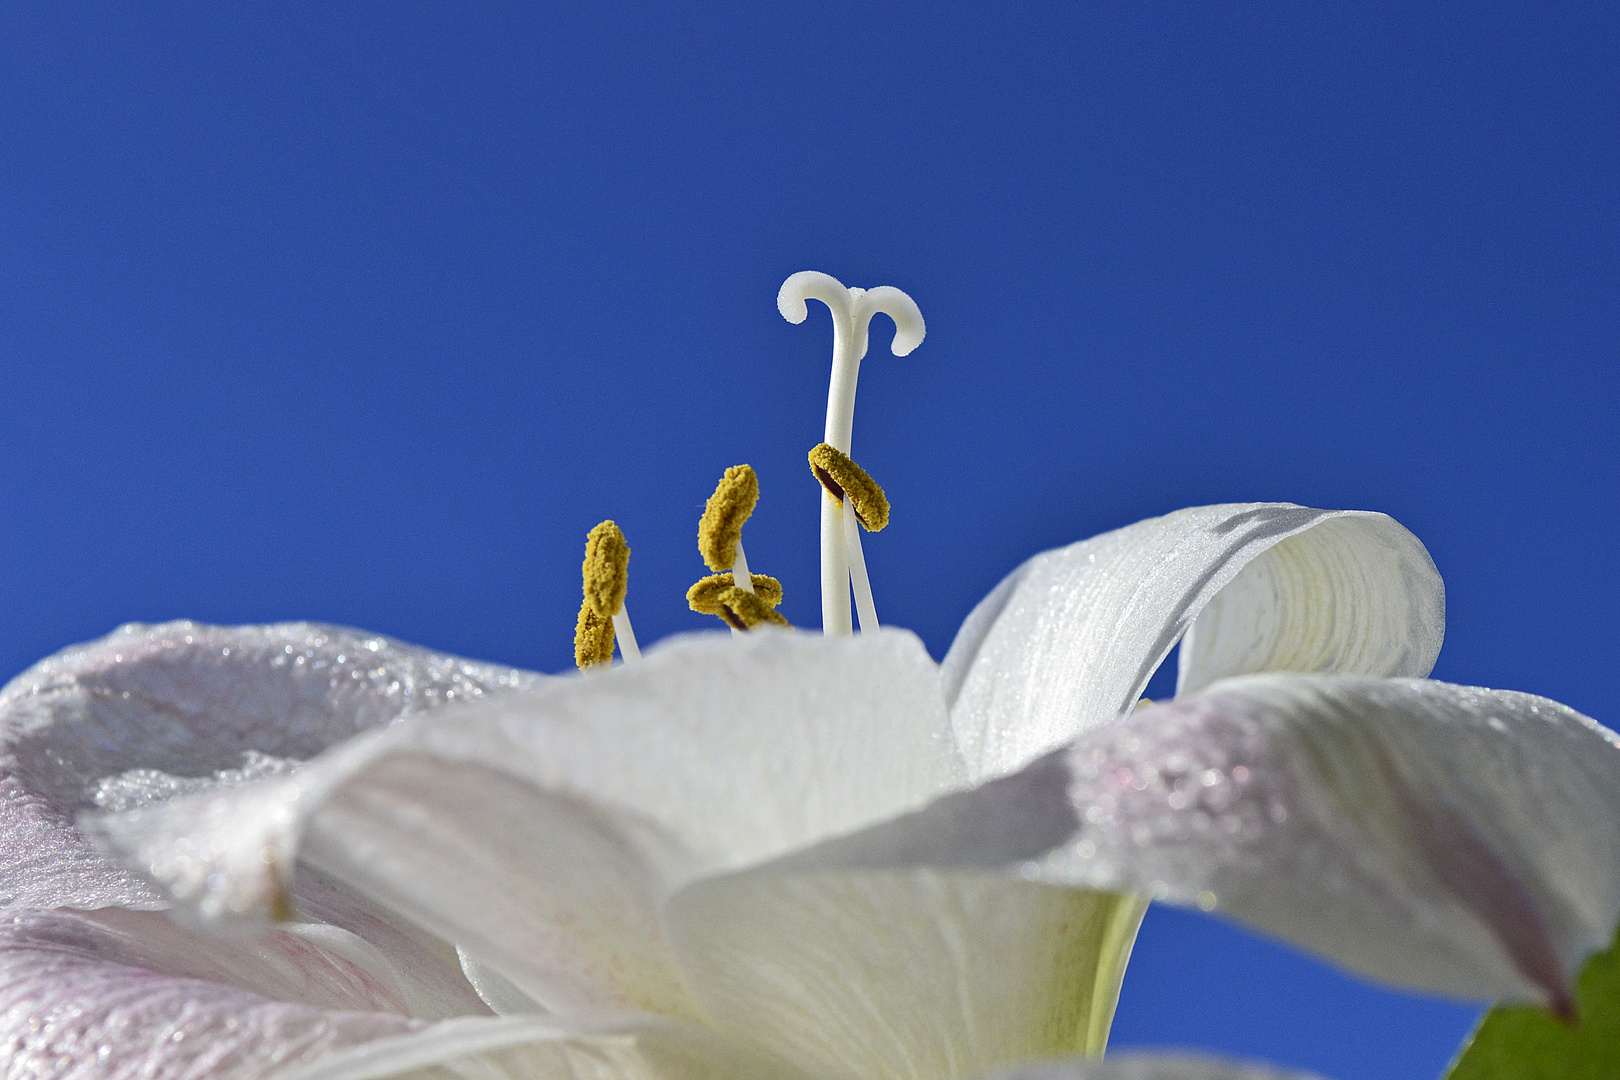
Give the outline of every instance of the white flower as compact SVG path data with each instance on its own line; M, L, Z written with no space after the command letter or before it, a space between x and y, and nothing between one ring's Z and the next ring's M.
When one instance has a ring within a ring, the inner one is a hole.
M941 671L905 631L835 638L772 632L678 638L605 675L548 679L440 657L364 635L309 626L130 628L25 672L2 697L8 759L3 889L11 898L4 1029L20 1057L100 1076L157 1063L169 1075L265 1075L270 1064L309 1066L314 1076L376 1076L450 1058L525 1075L595 1062L613 1076L715 1074L971 1076L1027 1060L1099 1050L1142 901L1067 887L1073 882L1232 902L1232 911L1366 967L1435 939L1456 946L1418 965L1460 993L1525 989L1488 917L1469 923L1431 853L1404 851L1376 821L1350 822L1324 847L1314 799L1408 821L1387 796L1392 758L1424 780L1423 748L1445 765L1490 763L1491 746L1531 755L1574 751L1580 770L1599 769L1610 744L1548 704L1543 720L1564 742L1481 725L1477 746L1407 738L1391 719L1437 684L1262 678L1110 722L1195 615L1182 681L1281 665L1421 675L1439 646L1439 584L1419 544L1387 518L1256 506L1192 509L1035 558L994 592L969 620ZM1320 728L1310 708L1275 707L1278 693L1360 695L1340 720L1362 755L1329 754L1324 766L1366 773L1301 777L1299 743ZM1557 866L1531 866L1510 821L1481 842L1532 892L1548 883L1573 891L1574 926L1613 925L1613 905ZM1388 914L1320 870L1331 856L1377 870L1367 891L1406 904L1411 924L1312 933L1310 889L1370 923ZM298 914L265 935L231 938L182 929L155 910L174 901L217 930ZM92 830L162 887L151 888L87 845L72 816L95 806ZM1454 805L1467 821L1491 820L1512 786L1465 789L1492 806ZM1594 794L1560 787L1587 816L1613 781L1595 773ZM1424 809L1434 793L1415 781L1403 789ZM1411 723L1448 723L1419 709ZM1243 739L1209 737L1223 723Z
M1604 841L1620 809L1620 757L1613 734L1554 702L1425 681L1443 636L1442 584L1420 542L1387 516L1249 503L1183 510L1033 558L975 608L939 667L909 632L877 628L852 514L823 514L825 637L773 630L676 638L611 671L553 679L445 657L352 631L299 624L253 628L133 627L41 663L0 692L0 1041L16 1075L63 1077L709 1077L951 1080L1013 1070L1022 1080L1182 1080L1277 1076L1177 1058L1095 1063L1147 896L1222 910L1380 979L1472 997L1522 996L1566 1008L1570 975L1620 918L1620 856ZM872 310L896 311L911 346L923 335L897 290L858 293L814 274L788 281L832 306L840 333L827 440L846 452L854 377ZM1182 641L1177 700L1132 711L1155 667ZM857 587L863 634L849 637L848 581Z

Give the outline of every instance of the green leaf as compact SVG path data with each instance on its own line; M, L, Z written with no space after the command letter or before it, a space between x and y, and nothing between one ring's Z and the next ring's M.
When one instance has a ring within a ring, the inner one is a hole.
M1591 957L1584 966L1576 983L1576 1021L1571 1023L1538 1006L1498 1005L1489 1011L1461 1049L1445 1080L1613 1080L1620 1075L1620 937L1610 948Z

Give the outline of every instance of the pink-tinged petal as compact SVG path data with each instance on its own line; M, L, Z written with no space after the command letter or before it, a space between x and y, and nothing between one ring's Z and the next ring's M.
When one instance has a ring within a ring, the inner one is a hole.
M1085 824L1079 840L1051 863L1052 873L1093 884L1142 889L1222 911L1336 959L1363 974L1419 989L1476 998L1528 997L1566 1006L1569 980L1587 955L1611 942L1620 913L1620 853L1609 835L1620 814L1620 748L1613 733L1564 705L1532 695L1421 681L1275 675L1228 679L1198 697L1144 710L1075 746L1071 795Z
M460 946L547 1008L637 1007L678 1015L690 1012L659 927L659 907L675 888L698 875L730 869L917 806L962 780L933 665L914 635L890 631L842 640L786 633L696 636L663 644L637 665L551 683L535 692L428 717L341 747L292 775L98 819L90 824L104 840L206 918L262 920L284 897L302 860Z
M944 798L921 811L781 860L780 871L917 866L1003 868L1024 878L1135 892L1225 913L1385 982L1468 998L1526 997L1567 1009L1570 981L1586 956L1610 943L1620 919L1620 850L1613 842L1613 823L1620 818L1620 738L1583 715L1542 697L1428 681L1278 674L1227 679L1199 695L1136 711L992 783Z
M1147 902L1138 898L1006 879L992 874L921 870L786 873L777 868L699 881L672 899L667 915L684 973L707 1023L737 1041L794 1061L817 1075L837 1077L913 1077L923 1080L961 1079L1022 1062L1102 1053L1131 944Z
M996 1074L995 1080L1316 1080L1312 1074L1252 1063L1231 1062L1209 1057L1171 1053L1167 1054L1128 1054L1101 1061L1069 1061L1042 1063Z
M355 971L346 980L328 958L289 942L267 947L269 955L206 956L166 940L149 922L164 917L155 913L12 912L0 926L0 1052L9 1067L8 1075L50 1077L55 1080L257 1080L284 1066L312 1062L342 1047L413 1030L422 1023L385 1011L338 1011L317 1005L273 1000L231 984L160 972L146 963L181 969L203 968L229 979L252 967L251 981L275 983L284 989L331 1002L354 1000L385 1002L388 994Z
M352 630L307 624L225 628L183 622L152 626L129 625L98 641L65 650L17 676L0 693L0 905L31 907L158 906L158 895L88 845L73 823L76 813L93 808L118 810L276 773L364 730L449 704L534 687L543 677L458 659Z
M276 1000L326 1009L392 1012L404 1015L409 1011L397 973L361 940L330 926L298 924L250 938L224 939L187 929L160 912L107 908L90 911L59 909L55 911L15 910L6 914L0 924L0 951L51 952L123 966L142 968L168 977L222 984Z
M1317 510L1274 502L1188 508L1035 556L1008 576L970 614L953 643L942 669L953 725L974 779L1009 772L1087 729L1107 722L1137 701L1152 674L1184 634L1181 681L1188 693L1221 676L1268 670L1423 676L1432 668L1443 633L1443 586L1423 545L1384 514Z
M364 972L290 934L276 933L245 943L191 938L156 912L13 911L0 926L0 1048L10 1075L78 1080L358 1080L363 1077L464 1078L527 1080L595 1075L622 1080L684 1080L709 1077L803 1080L802 1075L691 1026L649 1016L560 1019L466 1017L430 1024L398 1015L392 993ZM281 993L280 1001L244 988L264 986Z
M309 866L300 872L294 886L294 904L298 917L345 930L382 954L397 983L410 1015L427 1020L483 1014L489 1010L486 1001L464 973L456 947L372 902L353 889Z

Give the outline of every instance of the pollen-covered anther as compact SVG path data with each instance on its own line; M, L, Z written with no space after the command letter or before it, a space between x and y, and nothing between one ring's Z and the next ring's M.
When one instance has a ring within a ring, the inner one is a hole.
M576 665L582 669L611 663L614 648L615 636L612 620L598 617L593 610L590 601L586 600L580 608L575 634L574 643Z
M812 472L830 496L840 502L847 500L860 524L869 532L881 531L889 522L889 503L882 489L869 475L846 454L825 442L816 446L809 452L808 459Z
M708 501L700 521L698 541L701 554L708 568L718 571L729 571L735 566L742 527L754 510L759 494L758 478L750 465L728 467Z
M724 618L724 606L721 599L722 594L732 590L743 591L735 587L733 574L728 572L704 577L689 588L687 598L691 610L701 613ZM770 608L778 606L782 600L783 590L779 580L764 574L751 574L751 584L758 599Z
M789 622L758 594L747 592L735 586L731 586L720 591L717 597L720 608L719 617L736 630L747 630L766 623L788 627Z
M599 619L607 621L623 608L628 586L628 564L630 551L623 533L615 522L606 519L588 532L583 571L583 582L585 602Z
M583 599L575 631L575 659L580 669L611 663L616 638L621 653L627 661L639 660L639 652L625 605L628 586L628 565L630 550L621 529L612 520L606 520L591 529L587 536L585 558L582 566Z

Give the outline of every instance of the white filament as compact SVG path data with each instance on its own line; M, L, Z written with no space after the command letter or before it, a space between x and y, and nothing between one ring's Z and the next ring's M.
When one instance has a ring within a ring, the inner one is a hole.
M877 632L879 627L859 534L860 527L855 513L846 500L842 516L844 525L844 540L849 562L849 571L862 634Z
M622 606L612 617L615 635L622 658L627 663L640 662L641 654L629 619L627 606Z
M848 582L849 568L847 551L843 535L844 504L823 494L821 512L821 585L823 628L825 635L847 635L851 633L851 618Z
M736 542L736 554L732 569L732 574L735 585L744 591L751 593L755 592L751 582L751 574L740 538ZM742 630L732 626L732 634L736 636L741 634Z
M856 385L860 362L867 350L869 322L879 312L889 315L897 329L890 349L897 357L909 354L923 340L926 330L919 308L906 293L889 285L867 290L848 288L828 274L806 270L786 278L779 292L778 309L784 318L795 325L804 321L808 314L807 301L814 298L826 305L831 313L834 331L833 360L823 441L848 455L850 451ZM826 499L822 506L821 527L822 605L824 634L847 634L851 632L849 577L854 554L846 549L843 504Z
M751 575L742 544L740 538L736 545L736 555L732 570L735 586L750 594L755 592L751 582Z

